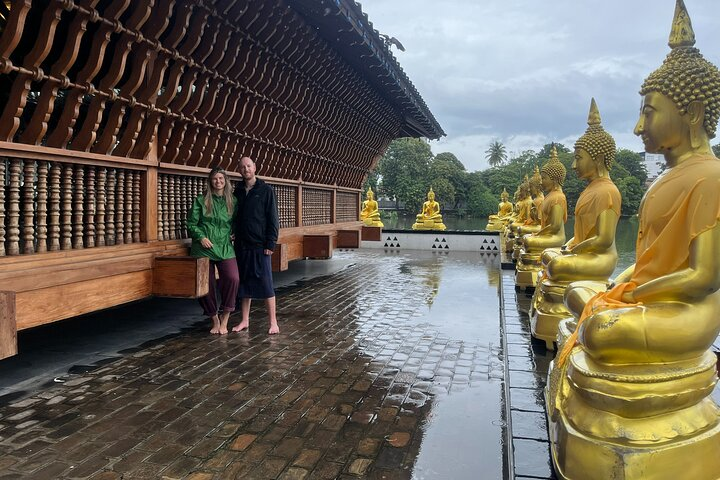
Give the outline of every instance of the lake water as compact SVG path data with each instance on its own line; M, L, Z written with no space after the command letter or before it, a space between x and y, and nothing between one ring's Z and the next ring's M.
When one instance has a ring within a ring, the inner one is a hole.
M619 256L618 265L613 277L635 262L635 244L638 228L638 224L637 217L620 218L616 234L616 244ZM457 218L449 216L444 216L444 222L448 230L463 231L484 230L487 224L487 219L477 218ZM411 230L411 226L415 221L415 215L399 215L395 218L391 218L391 215L387 212L381 213L385 229ZM574 217L570 217L565 228L568 238L573 234L574 222Z

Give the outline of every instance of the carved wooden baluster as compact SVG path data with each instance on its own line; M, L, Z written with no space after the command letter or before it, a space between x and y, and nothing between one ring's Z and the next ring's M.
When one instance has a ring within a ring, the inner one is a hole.
M22 253L34 253L34 237L35 233L34 222L34 188L35 162L31 160L25 160L23 167L22 208L22 221L23 225L22 232Z
M124 242L128 244L133 243L133 234L132 230L133 222L133 194L134 172L129 171L126 173L125 192L125 215L124 230L125 228Z
M79 249L84 248L83 237L83 233L84 227L83 223L84 205L85 186L84 177L84 165L75 165L75 186L73 220L73 244L74 248Z
M49 217L48 226L49 240L48 251L56 251L60 249L60 202L61 190L60 186L61 168L58 163L50 163L49 180Z
M96 246L96 166L87 166L87 174L85 196L85 221L84 225L85 233L85 248L91 248Z
M124 201L125 185L125 172L123 169L119 169L117 173L117 186L116 195L115 218L115 239L116 245L124 244L124 231L125 211L124 207L125 205Z
M180 238L187 238L187 235L185 233L185 228L187 220L187 188L190 181L190 177L179 177L180 185Z
M168 218L169 226L168 224L169 239L173 240L176 239L176 204L175 185L176 181L174 175L169 175L168 188Z
M21 160L14 158L10 160L9 171L8 221L8 246L7 251L8 255L18 255L20 252L19 244L20 236L19 222L20 212L19 202L20 204L20 174L22 169Z
M158 176L158 184L157 207L158 212L157 223L157 228L158 240L162 241L166 239L164 233L164 205L165 193L163 187L163 183L165 176L163 173Z
M107 181L106 218L106 223L106 245L110 246L115 245L116 238L115 221L115 194L117 178L117 169L108 169Z
M37 239L36 252L42 253L47 251L47 217L48 195L48 163L44 161L39 161L37 168L37 193L36 224Z
M133 242L138 243L141 241L140 229L141 229L141 173L136 171L133 177L133 200L132 204L133 214L132 231L133 233L132 238Z
M162 196L163 216L162 214L163 222L163 240L170 240L169 217L169 200L168 179L169 175L165 174L162 177Z
M106 198L106 191L107 169L104 167L100 167L98 171L97 180L97 191L96 214L95 218L96 224L96 244L98 247L105 246L106 242L105 218Z
M185 226L185 221L184 216L186 213L186 207L183 193L184 183L188 177L177 176L176 195L177 202L176 211L176 220L177 238L179 239L186 238L183 233Z
M5 243L5 187L6 165L6 157L0 157L0 256L6 256Z
M72 203L73 165L64 165L62 171L61 224L61 241L60 245L62 250L68 250L72 249Z
M175 191L176 207L175 211L176 233L176 239L184 238L182 235L183 222L182 221L182 212L184 208L181 192L182 178L184 178L180 176L176 176L175 183Z

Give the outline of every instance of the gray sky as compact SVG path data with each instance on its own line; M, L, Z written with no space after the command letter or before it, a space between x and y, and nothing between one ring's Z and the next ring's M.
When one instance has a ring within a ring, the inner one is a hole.
M431 142L433 153L451 151L472 171L487 168L485 152L493 139L501 140L510 154L529 149L537 150L552 140L570 146L585 131L590 98L596 97L605 129L613 135L619 147L642 152L642 142L632 134L640 106L639 89L645 77L660 65L669 51L667 44L676 0L362 0L362 8L376 29L400 40L407 51L392 51L447 134L443 139ZM696 36L696 46L707 59L720 67L720 0L685 0ZM720 135L711 142L720 143Z

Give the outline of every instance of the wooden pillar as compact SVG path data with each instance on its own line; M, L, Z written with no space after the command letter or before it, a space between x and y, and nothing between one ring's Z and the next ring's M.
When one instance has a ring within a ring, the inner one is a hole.
M0 291L0 359L2 359L17 354L16 324L15 305L15 292L9 291Z
M142 177L141 194L143 205L141 219L141 236L143 242L158 241L158 171L157 167L149 167Z
M331 209L330 222L333 224L337 223L336 215L337 213L337 189L338 187L336 182L333 187L331 198Z

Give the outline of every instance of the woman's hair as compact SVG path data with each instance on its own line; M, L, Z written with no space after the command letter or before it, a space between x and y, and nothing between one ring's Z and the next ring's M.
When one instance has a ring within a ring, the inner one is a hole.
M233 188L229 179L224 169L215 166L210 172L207 178L206 185L206 190L204 196L205 212L208 216L212 215L213 200L212 199L213 192L212 179L215 175L220 174L225 178L225 186L222 195L224 197L228 214L232 216L233 210Z

